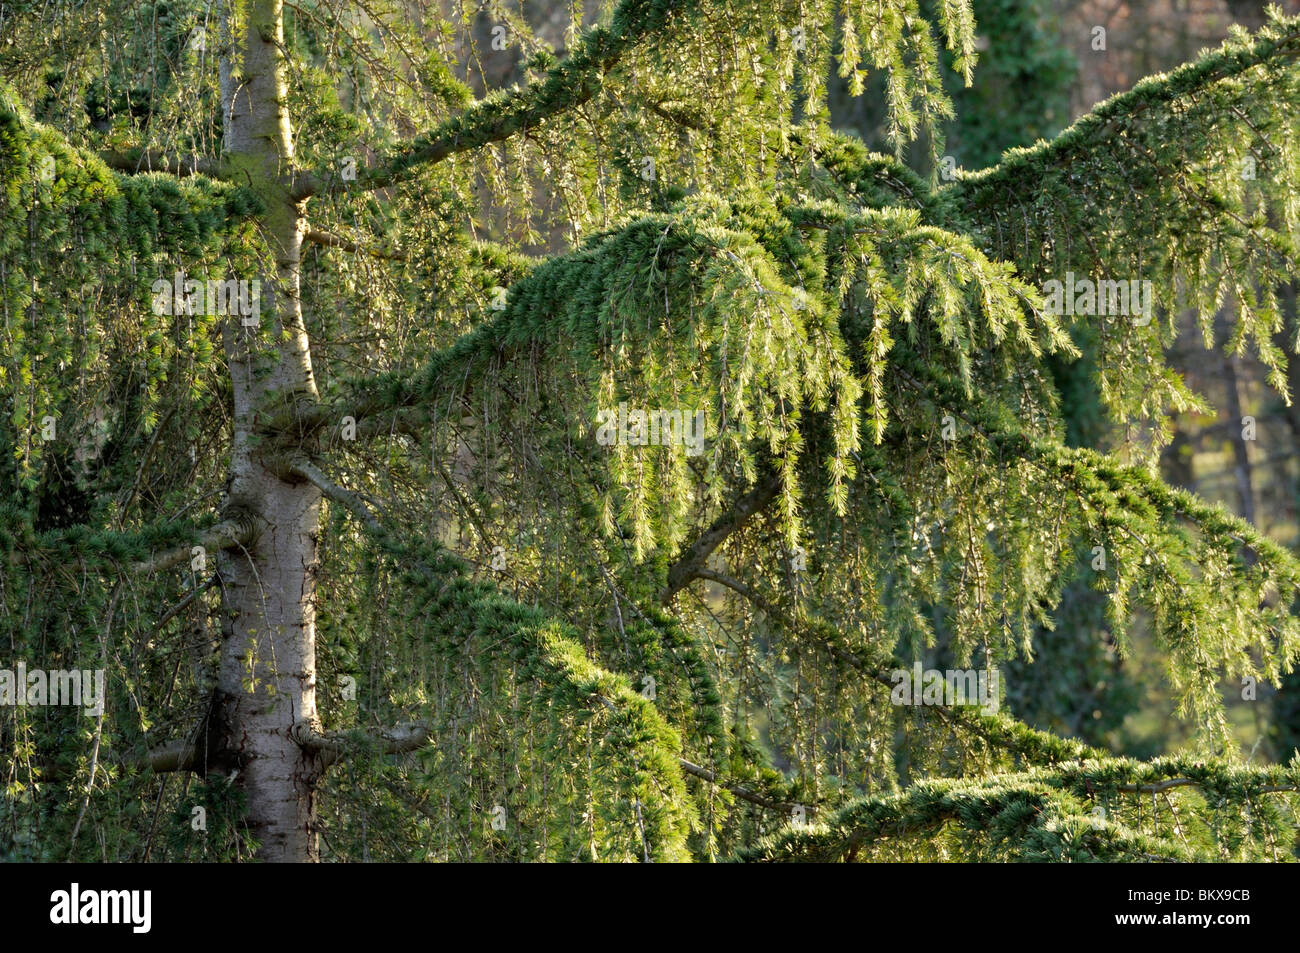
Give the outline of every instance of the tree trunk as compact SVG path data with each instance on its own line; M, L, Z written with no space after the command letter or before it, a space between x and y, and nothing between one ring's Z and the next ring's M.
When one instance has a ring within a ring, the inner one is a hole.
M269 861L313 861L319 858L313 819L313 795L322 768L293 741L290 731L296 721L316 722L314 600L320 503L320 490L287 474L275 435L258 430L269 399L276 395L313 401L317 395L299 297L299 263L304 224L303 209L290 198L288 182L293 162L292 132L287 108L281 0L254 0L245 7L245 22L226 28L222 76L224 138L223 169L234 181L251 186L267 203L258 225L275 258L275 272L262 275L259 326L246 328L238 316L227 317L223 339L234 387L234 431L227 507L250 513L259 527L258 537L245 549L224 553L219 562L225 614L218 687L212 708L223 762L238 765L238 783L246 797L250 831L260 842L259 858Z
M1239 378L1236 368L1235 358L1229 355L1224 358L1224 380L1229 420L1229 434L1233 449L1234 461L1234 471L1239 501L1239 512L1243 519L1252 524L1256 524L1256 512L1253 489L1252 467L1248 446L1243 433L1244 429Z
M1240 394L1240 384L1236 361L1233 355L1225 353L1223 357L1223 375L1229 440L1232 446L1234 461L1234 474L1239 502L1239 515L1253 526L1256 522L1256 513L1253 485L1252 465L1248 446L1244 436L1244 424ZM1216 315L1216 337L1227 340L1229 322L1232 316L1228 310L1222 309ZM1248 556L1249 561L1253 563L1253 556Z

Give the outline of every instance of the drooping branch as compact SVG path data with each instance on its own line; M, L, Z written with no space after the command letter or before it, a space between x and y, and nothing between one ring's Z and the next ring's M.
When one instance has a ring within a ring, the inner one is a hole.
M1077 860L1127 859L1189 862L1211 859L1170 839L1134 831L1106 818L1085 817L1081 806L1031 773L1001 777L987 782L937 781L919 783L899 795L862 799L837 812L824 826L792 827L739 854L737 859L754 862L849 862L886 839L926 838L951 823L977 835L997 826L999 833L995 847L1010 860L1072 859Z
M796 618L746 583L731 576L700 566L692 571L691 578L715 582L732 590L800 642L809 644L886 689L893 689L898 683L891 673L907 669L890 651L868 645L850 645L839 628L819 617L802 613ZM921 714L939 716L954 729L964 731L983 739L988 744L1019 756L1029 763L1050 764L1105 757L1105 752L1082 742L1035 729L1001 712L989 714L974 706L920 707Z
M1197 525L1205 534L1227 540L1250 551L1252 560L1259 557L1279 577L1300 587L1300 563L1292 554L1245 521L1187 491L1171 487L1140 467L1123 465L1101 453L1083 448L1069 448L1033 437L1006 415L997 415L977 401L970 400L958 384L933 367L900 347L895 350L898 377L938 406L949 408L977 433L1008 456L1031 461L1061 479L1077 485L1083 493L1092 488L1113 494L1113 499L1131 511L1144 505L1166 521L1184 519Z
M633 332L615 303L638 295L632 274L671 268L682 280L663 281L684 299L694 295L699 302L698 319L725 321L723 301L746 312L750 320L758 313L782 313L792 318L801 306L772 255L740 222L718 213L719 220L683 212L649 214L609 233L602 233L577 250L537 264L511 285L500 312L428 359L420 369L341 381L339 398L312 408L282 408L283 427L321 430L348 416L356 422L357 433L382 434L393 421L414 429L429 418L431 407L445 407L466 394L471 400L488 377L525 362L544 361L561 368L570 362L583 371ZM805 373L795 375L801 402L816 392L832 394L837 419L852 419L854 386L829 317L809 308L797 318L766 326L763 334L779 328L780 338L762 351L787 350L789 361L764 363L762 378L779 378L798 365ZM646 333L680 347L684 322L646 321ZM760 377L745 374L741 399L747 403ZM645 302L636 306L663 307L658 293ZM752 413L738 404L729 419ZM731 374L741 377L734 362L723 362ZM837 435L836 455L847 454ZM724 350L727 334L720 334L717 347ZM738 303L752 299L753 310ZM501 262L514 271L516 262ZM780 490L790 490L790 478Z
M593 662L570 624L544 611L502 597L495 587L469 579L473 567L440 545L414 538L385 534L377 538L378 548L401 568L408 585L398 613L438 646L486 674L504 664L520 690L520 703L554 724L599 724L602 740L591 764L602 784L618 785L629 775L639 779L633 796L643 807L635 822L625 817L624 827L636 856L643 857L647 844L672 860L686 858L687 796L680 763L681 735L669 726L652 702L633 690L627 680Z
M946 197L959 203L985 196L990 189L1012 185L1017 193L1032 193L1034 187L1024 177L1041 175L1041 170L1060 168L1111 141L1124 136L1133 124L1156 109L1192 96L1214 84L1240 76L1251 69L1270 62L1285 62L1300 56L1300 17L1291 17L1266 28L1247 44L1229 43L1217 51L1166 74L1146 78L1129 91L1120 93L1093 109L1055 139L1028 149L1016 150L993 168L961 176L944 190Z
M1121 250L1157 275L1163 270L1151 250L1174 258L1192 242L1230 240L1285 257L1287 242L1276 241L1271 228L1238 201L1237 193L1271 194L1278 201L1294 188L1297 175L1293 154L1284 146L1296 130L1297 59L1300 55L1300 18L1278 19L1248 39L1230 38L1222 47L1167 74L1150 77L1100 105L1051 141L1008 152L996 167L962 174L935 194L950 216L984 237L988 252L1016 263L1023 275L1062 277L1066 268L1105 267L1117 274L1130 265L1119 258ZM1215 167L1238 153L1254 164ZM1184 280L1189 300L1208 291ZM1133 229L1130 220L1150 221L1151 228ZM1167 295L1175 288L1162 277Z
M1014 754L1031 763L1054 764L1080 759L1105 757L1105 752L1079 741L1037 730L1001 712L989 714L974 706L921 706L919 712L941 718L953 728L979 737L992 746ZM892 674L907 667L888 651L864 645L849 645L837 627L816 616L802 616L797 620L744 583L706 569L696 572L696 578L713 580L735 591L794 637L813 646L884 688L892 690L898 684Z
M845 807L819 829L791 828L741 855L746 860L852 860L861 849L886 838L914 837L953 822L975 833L999 826L999 848L1015 859L1061 859L1060 854L1082 852L1084 859L1133 856L1137 859L1210 860L1208 856L1163 836L1138 834L1115 821L1113 797L1120 794L1157 794L1188 786L1210 791L1237 790L1244 795L1293 794L1300 790L1296 767L1251 766L1182 757L1145 762L1107 756L974 781L951 779L922 782L897 795L862 799ZM1230 799L1211 809L1237 810L1238 800Z
M1112 610L1126 613L1129 590L1175 590L1181 596L1157 613L1156 637L1166 651L1170 679L1180 692L1180 702L1206 727L1223 734L1222 705L1215 686L1225 674L1265 678L1276 683L1300 653L1300 626L1290 609L1300 589L1300 560L1240 518L1183 490L1171 488L1142 467L1124 465L1097 451L1062 446L1057 440L1032 434L1015 416L988 399L973 399L956 380L901 346L894 353L897 378L935 406L960 417L1005 459L1013 458L1041 470L1046 480L1069 491L1081 532L1096 533L1111 558ZM1221 645L1211 650L1201 638L1188 639L1185 634L1212 628Z

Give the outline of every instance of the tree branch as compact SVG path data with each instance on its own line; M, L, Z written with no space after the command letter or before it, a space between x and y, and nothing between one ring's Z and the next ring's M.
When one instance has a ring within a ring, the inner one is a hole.
M678 760L684 772L712 784L722 787L743 800L771 810L782 812L788 815L797 807L802 806L815 813L815 806L803 805L774 800L757 793L738 783L721 779L714 772L683 759Z
M1170 789L1188 786L1201 786L1205 783L1203 780L1185 777L1176 777L1149 784L1122 784L1115 787L1117 791L1127 793L1160 793ZM1266 785L1257 789L1256 793L1284 793L1300 791L1300 786L1294 785Z
M196 768L197 755L195 746L190 740L178 741L150 750L139 763L147 766L155 773L181 772L192 771Z
M1032 207L1034 199L1053 193L1050 184L1057 180L1060 188L1087 201L1089 182L1082 182L1078 162L1089 161L1115 146L1132 153L1142 121L1151 116L1167 119L1172 105L1220 84L1240 80L1254 67L1296 59L1300 54L1300 18L1291 17L1267 26L1243 44L1231 39L1220 48L1169 73L1146 78L1132 88L1100 104L1051 141L1008 153L999 164L980 171L962 173L937 193L950 208L990 229L999 216L1011 216L1020 211L1027 233L1036 217ZM1244 101L1267 102L1267 94L1242 83L1236 94ZM1186 164L1198 161L1198 154L1182 151L1173 160ZM1235 105L1228 106L1256 133L1260 132ZM1159 174L1169 176L1176 170L1156 167ZM1021 238L1008 248L1014 258ZM1033 246L1028 233L1022 240L1027 247ZM1112 221L1098 222L1100 227L1112 227Z
M353 189L370 190L386 187L410 178L418 168L491 143L502 141L591 100L600 89L605 75L637 44L666 30L671 16L694 13L695 4L668 4L651 0L624 0L614 14L611 27L590 29L579 41L570 55L524 88L487 97L381 159L370 169L360 170L355 181L347 183L332 173L326 175L302 173L295 177L292 197L302 199L317 194L335 194Z
M739 498L729 513L720 518L688 548L678 562L671 567L668 573L666 586L659 595L661 604L667 605L677 593L694 579L699 577L699 571L710 556L725 539L745 525L753 515L761 510L776 497L781 487L780 475L773 475Z
M339 732L318 732L308 721L298 721L290 730L290 737L306 751L318 757L326 767L345 757L349 750L364 746L375 746L384 755L409 753L423 746L430 739L431 729L427 723L413 722L374 732L359 731Z
M317 486L327 498L340 504L357 516L371 533L379 534L385 530L369 506L353 491L347 490L334 482L312 462L304 458L297 458L290 465L291 471Z
M990 745L1015 753L1029 761L1055 764L1070 760L1106 757L1105 752L1073 739L1060 737L1034 729L1004 714L986 714L972 706L924 706L919 709L924 714L935 713L954 730L965 730L981 738ZM866 677L891 690L897 684L891 673L907 667L889 653L845 646L841 632L825 621L816 617L797 620L764 598L750 586L725 574L701 568L694 572L695 578L713 581L732 589L788 632L795 633L802 639Z
M368 248L343 237L327 231L318 229L308 229L303 236L305 240L323 246L332 247L382 260L406 261L410 260L404 255L387 251Z
M99 152L99 156L110 168L127 173L162 172L181 177L201 174L216 177L218 173L218 163L211 159L195 155L184 157L153 149L137 148L123 150L107 150Z
M220 577L214 573L204 582L197 585L175 605L164 613L153 625L151 635L158 632L168 622L182 612L206 591L216 585Z
M251 516L241 516L220 521L202 533L192 541L158 553L147 559L131 564L131 571L138 574L147 574L162 571L192 559L192 548L199 546L206 550L217 551L249 545L257 535L257 528Z

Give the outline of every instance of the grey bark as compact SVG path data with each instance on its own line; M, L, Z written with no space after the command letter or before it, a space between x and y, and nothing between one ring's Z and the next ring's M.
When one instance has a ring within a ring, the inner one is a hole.
M219 561L224 609L223 642L213 712L223 759L238 764L237 782L247 797L249 831L260 841L259 858L270 862L319 860L313 808L314 791L324 766L296 743L291 732L297 722L316 722L315 591L321 491L277 464L276 434L264 432L265 409L273 400L315 401L317 394L299 296L300 249L305 228L304 204L290 198L293 152L283 49L282 0L253 0L244 7L244 22L227 27L221 73L224 116L223 171L227 177L253 188L266 203L258 225L275 258L274 270L260 276L262 291L259 327L244 327L238 316L228 318L223 335L234 391L234 434L227 508L251 514L259 531L247 548L223 551Z

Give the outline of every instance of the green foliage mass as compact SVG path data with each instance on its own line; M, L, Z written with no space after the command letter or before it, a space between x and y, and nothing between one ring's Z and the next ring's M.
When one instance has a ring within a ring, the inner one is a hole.
M1229 294L1241 315L1228 349L1253 347L1284 391L1276 286L1294 276L1300 170L1295 148L1300 20L1281 20L1102 106L1051 142L1009 152L998 165L939 186L900 161L907 143L924 140L935 170L951 105L943 86L942 49L964 82L978 78L971 4L944 1L927 20L917 0L800 4L626 0L557 56L516 17L525 84L474 100L451 52L453 23L415 28L396 7L338 20L332 35L310 16L287 18L291 110L301 118L296 177L324 239L304 255L301 287L321 401L259 408L272 432L339 477L327 493L315 620L324 729L345 754L320 787L325 854L332 859L1286 859L1295 845L1295 768L1237 764L1217 691L1222 678L1279 679L1295 662L1300 564L1252 527L1150 476L1169 412L1201 404L1162 357L1182 307L1208 319ZM217 654L220 580L187 559L148 563L216 523L233 434L220 315L155 313L150 287L180 271L201 280L267 267L262 202L236 181L109 170L97 153L214 152L213 61L189 41L203 21L200 4L131 4L117 12L155 25L161 43L114 46L105 79L77 53L99 13L73 6L43 40L33 16L16 21L31 45L0 58L12 83L0 104L0 469L0 633L20 658L109 671L108 717L22 706L0 712L7 767L0 853L13 858L232 859L251 855L238 793L215 777L168 786L142 755L202 723ZM1100 592L1119 651L1135 613L1148 614L1182 708L1202 729L1196 753L1138 763L970 705L902 707L891 702L892 673L943 643L954 664L991 670L1051 639L1064 587L1084 578ZM1070 444L1053 366L1085 348L1110 423L1142 434L1114 455ZM1158 318L1051 314L1041 285L1065 272L1152 280ZM705 450L599 441L599 413L622 405L704 412ZM857 93L875 70L884 77L891 158L829 129L824 87L832 69ZM430 741L413 752L386 753L376 729L402 721L423 725ZM186 832L192 803L214 820L201 850ZM165 60L148 92L133 78L152 54ZM374 148L352 188L338 163ZM64 69L50 75L51 50L66 39Z

